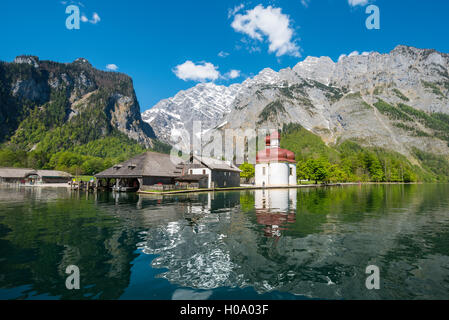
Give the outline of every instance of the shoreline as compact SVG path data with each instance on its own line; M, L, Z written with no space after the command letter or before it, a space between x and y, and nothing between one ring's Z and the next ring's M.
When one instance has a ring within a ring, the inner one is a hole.
M70 189L70 185L62 183L44 184L31 185L27 184L8 184L2 183L0 186L4 187L15 188L19 187L22 188L65 188Z
M321 184L304 184L292 186L271 186L267 187L248 185L244 185L239 187L219 188L211 189L213 188L203 189L182 190L168 191L148 191L139 190L134 193L144 195L165 195L182 194L199 193L214 192L233 191L256 190L288 189L316 188L329 187L336 187L360 185L394 185L423 184L423 182L407 182L409 183L401 182L347 182L343 183ZM63 188L72 190L70 185L53 183L51 184L25 185L0 183L0 187L13 188L46 188L61 189ZM111 189L110 192L114 192Z
M377 184L394 185L399 184L403 185L412 184L422 184L422 182L405 183L403 182L348 182L344 183L320 184L294 185L296 186L271 186L267 187L257 186L246 186L226 188L204 189L187 190L167 191L143 191L141 190L137 191L137 194L146 195L168 195L179 194L200 193L211 192L232 191L255 190L289 189L313 188L328 187L350 186L359 185L372 185Z

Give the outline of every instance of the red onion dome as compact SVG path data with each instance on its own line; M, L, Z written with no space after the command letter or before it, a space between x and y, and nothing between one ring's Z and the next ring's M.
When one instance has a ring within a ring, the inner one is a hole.
M267 149L259 151L256 156L256 162L259 163L280 162L286 162L295 163L295 157L294 153L288 150L279 148L267 148Z

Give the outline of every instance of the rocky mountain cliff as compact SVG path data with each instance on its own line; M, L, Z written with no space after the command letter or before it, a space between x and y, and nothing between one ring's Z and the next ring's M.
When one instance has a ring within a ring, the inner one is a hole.
M43 149L42 144L48 143L47 149L65 149L109 136L122 134L148 148L153 146L155 135L150 125L141 120L140 108L133 87L131 78L121 73L100 71L94 68L86 59L80 58L71 63L58 63L50 61L41 61L35 56L19 56L12 63L0 62L0 142L13 144L27 150Z
M232 103L242 88L239 84L228 86L220 86L210 83L202 83L188 90L179 92L175 97L163 100L152 108L142 113L142 119L149 124L154 125L155 134L163 141L169 142L172 129L179 129L184 128L190 131L192 128L192 121L201 121L206 128L211 128L217 125L219 120L226 114L230 112Z
M168 142L165 113L170 112L170 117L178 119L172 123L173 127L189 127L189 121L204 119L195 115L210 112L207 124L203 123L203 127L237 128L260 127L265 125L280 127L284 124L297 123L319 136L328 144L335 144L349 139L355 140L362 145L381 147L397 151L408 156L414 148L433 153L449 155L449 55L432 50L398 46L388 54L373 53L343 57L336 63L327 57L309 57L292 67L277 72L266 68L253 78L227 88L209 84L202 84L180 93L174 98L162 101L144 114L143 118L150 123L159 137Z

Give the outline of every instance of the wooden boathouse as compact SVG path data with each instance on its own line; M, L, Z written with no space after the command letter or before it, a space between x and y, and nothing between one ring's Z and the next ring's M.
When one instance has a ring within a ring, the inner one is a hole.
M191 156L189 160L183 162L183 159L164 154L149 151L122 163L116 165L96 175L97 183L97 188L111 189L117 191L165 191L206 188L233 187L240 187L239 169L233 165L224 161L207 158L199 158L195 156Z

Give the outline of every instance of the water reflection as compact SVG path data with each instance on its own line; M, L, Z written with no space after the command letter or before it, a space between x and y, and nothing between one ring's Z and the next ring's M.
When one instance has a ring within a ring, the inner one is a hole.
M257 223L264 225L264 234L268 237L274 237L278 239L281 235L281 231L287 229L287 225L296 221L297 189L269 189L267 190L255 190L255 204Z
M223 212L196 210L203 213L196 222L197 229L180 221L148 231L149 239L139 245L145 253L159 255L153 262L153 267L165 269L160 276L181 286L207 290L223 287L253 288L260 293L270 292L274 290L312 297L329 298L366 299L414 297L423 287L417 288L418 283L429 281L440 288L428 289L428 296L447 298L449 273L447 271L449 250L436 256L426 254L428 250L436 244L431 241L423 247L419 244L427 235L426 229L437 233L436 239L446 238L448 227L446 186L369 186L347 188L301 190L293 193L286 190L275 190L240 193L240 205ZM385 289L380 291L368 291L365 287L365 267L374 263L380 267L385 277L382 282ZM408 287L410 269L424 279ZM423 268L433 271L423 276L418 270ZM433 205L428 198L435 198ZM404 281L398 283L398 276ZM434 223L439 220L443 225Z
M165 196L140 196L136 194L101 193L95 194L77 193L62 189L0 189L0 298L116 299L120 298L177 299L191 297L196 299L236 297L245 298L262 294L285 298L281 293L317 298L356 299L449 298L449 189L447 185L393 186L363 186L293 190L265 190ZM379 265L382 277L381 291L368 291L365 287L365 267L371 264ZM70 264L79 265L81 272L81 291L65 290L65 267Z

